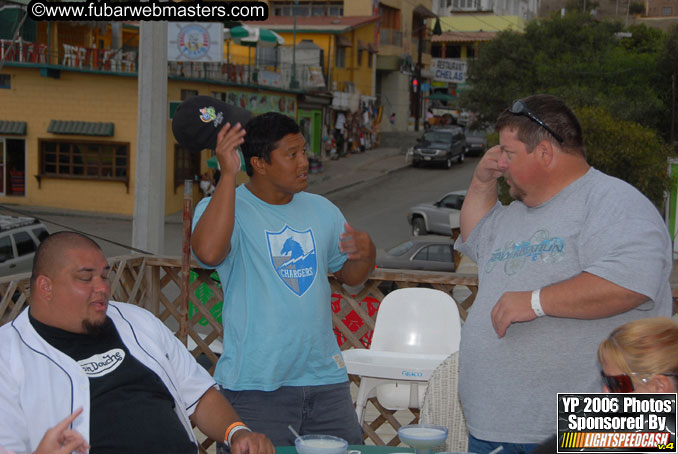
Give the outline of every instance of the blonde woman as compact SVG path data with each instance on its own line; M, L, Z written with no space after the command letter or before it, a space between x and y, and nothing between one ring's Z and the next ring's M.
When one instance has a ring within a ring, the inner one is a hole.
M649 318L632 321L617 328L599 345L598 356L601 366L601 374L603 381L603 392L674 393L678 391L678 324L670 318Z

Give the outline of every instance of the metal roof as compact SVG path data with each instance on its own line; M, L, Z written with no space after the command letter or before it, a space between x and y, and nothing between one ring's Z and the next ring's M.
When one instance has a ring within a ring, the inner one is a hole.
M49 125L47 131L54 134L68 134L77 135L100 136L114 136L114 123L94 122L75 121L51 120Z
M432 36L431 38L431 42L460 42L464 43L469 42L490 41L496 37L497 32L485 32L481 31L477 32L469 32L447 31L440 35Z
M26 135L27 127L27 122L19 121L6 121L0 120L0 134L21 135Z
M297 33L303 32L308 33L325 33L334 34L343 33L369 24L380 20L379 16L338 16L334 17L322 16L297 16L296 21L296 27ZM265 27L277 32L292 32L294 28L294 18L291 16L270 16L266 21L243 21L243 23Z

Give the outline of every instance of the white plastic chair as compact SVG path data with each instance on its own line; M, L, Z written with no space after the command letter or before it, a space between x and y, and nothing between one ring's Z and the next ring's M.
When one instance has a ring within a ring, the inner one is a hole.
M362 425L365 405L368 399L375 396L382 406L391 410L422 407L425 384L435 369L447 356L459 349L461 324L457 306L453 298L443 291L425 288L396 289L383 298L379 308L370 349L352 349L342 352L348 373L359 375L361 379L356 405L356 412Z
M468 447L468 431L461 404L458 397L458 350L444 360L436 369L430 377L421 409L420 418L421 423L440 425L448 428L448 437L443 447L439 447L438 451L455 452L466 452Z

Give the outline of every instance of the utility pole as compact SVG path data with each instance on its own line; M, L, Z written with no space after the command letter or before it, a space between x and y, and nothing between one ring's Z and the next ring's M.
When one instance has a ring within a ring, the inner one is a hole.
M148 251L154 254L161 254L164 242L165 200L167 101L167 21L140 21L138 78L138 125L136 155L136 165L134 189L134 211L132 244L136 248Z
M671 144L674 149L676 148L675 127L676 93L676 87L678 75L678 62L675 63L674 69L674 73L672 76L672 102L671 125L671 129L670 136Z
M414 87L415 87L415 120L414 127L415 131L419 131L419 121L421 106L421 69L422 63L423 41L423 34L425 26L423 23L419 28L418 35L418 55L415 76L417 83Z
M292 69L292 73L289 88L292 89L299 89L299 84L296 78L296 22L297 12L298 0L295 0L293 8L293 50Z

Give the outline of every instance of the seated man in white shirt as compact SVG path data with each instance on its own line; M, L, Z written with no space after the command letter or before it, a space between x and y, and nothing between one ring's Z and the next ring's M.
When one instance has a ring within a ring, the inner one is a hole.
M231 406L215 387L215 382L164 324L149 312L134 305L110 301L109 265L99 246L89 238L73 232L58 232L43 240L35 256L31 281L30 305L12 322L0 327L0 405L0 447L17 452L35 452L45 432L78 407L83 407L82 415L73 422L72 428L81 434L91 447L91 454L135 453L194 454L199 451L191 422L211 439L227 441L233 454L273 454L274 448L265 435L253 433L243 424Z

